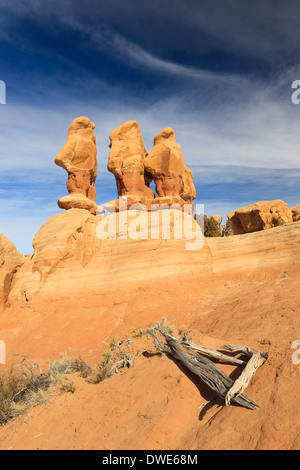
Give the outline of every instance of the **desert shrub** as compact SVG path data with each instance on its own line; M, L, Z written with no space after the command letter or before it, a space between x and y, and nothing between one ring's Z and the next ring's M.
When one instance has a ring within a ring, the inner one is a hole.
M114 342L115 343L110 342L110 349L106 352L104 354L101 361L93 366L89 375L87 379L89 383L97 384L105 380L110 377L121 369L132 366L134 360L134 356L129 353L126 348L120 349L120 347L124 341Z
M105 353L101 362L93 366L89 375L88 380L89 383L97 384L108 378L112 375L111 370L112 369L113 355L112 351L110 350Z
M69 392L74 393L75 389L74 383L67 380L67 375L72 372L82 368L79 359L71 359L67 357L60 357L58 360L49 362L48 372L43 372L37 364L31 364L25 356L20 356L23 358L20 364L14 365L0 374L0 426L12 419L26 413L31 408L45 403L49 401L50 391Z
M114 350L116 348L117 344L116 340L113 338L110 340L109 346L111 350Z
M213 218L212 217L208 218L205 215L204 224L204 236L207 237L219 237L222 235L221 232L219 223Z
M231 221L232 220L227 219L227 221L224 228L224 236L232 236L234 234L233 231L233 225Z
M133 336L134 338L143 336L143 334L144 336L146 332L145 331L140 328L142 327L138 327L134 329L133 332Z
M275 222L275 227L284 225L284 222L280 214L279 213L278 218Z
M189 331L189 329L185 326L181 326L183 327L179 327L177 331L179 336L185 336Z
M174 329L169 325L165 325L165 328L168 334L172 336L174 333Z
M61 392L66 393L70 393L74 394L76 390L76 388L74 382L71 382L67 381L61 385Z

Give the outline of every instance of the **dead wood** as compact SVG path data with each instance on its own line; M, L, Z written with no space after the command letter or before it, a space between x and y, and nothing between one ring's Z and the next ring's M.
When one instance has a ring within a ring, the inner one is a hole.
M242 345L226 345L221 348L234 354L242 354L250 358L249 362L229 356L211 349L196 345L187 339L181 340L170 334L164 326L166 319L164 319L162 323L150 328L147 332L153 337L156 348L160 351L168 355L172 356L175 360L179 361L188 369L203 380L209 387L225 400L225 404L228 405L232 402L253 410L259 408L257 404L242 393L249 383L251 378L255 372L266 360L266 354L261 351L257 351ZM244 365L245 368L239 377L235 382L230 378L210 360L207 356L211 357L222 362L226 362L237 365ZM157 335L157 331L164 337L166 344L161 341ZM188 354L183 348L184 347L192 354Z
M236 358L235 357L231 357L224 354L215 350L201 346L199 346L190 341L184 340L180 342L184 347L190 350L195 350L203 353L221 362L234 364L235 365L245 365L248 363L244 361Z
M245 389L248 385L252 377L259 367L263 365L266 360L265 354L260 351L253 351L253 354L249 361L240 375L228 392L225 398L225 405L229 405L233 398L241 394Z

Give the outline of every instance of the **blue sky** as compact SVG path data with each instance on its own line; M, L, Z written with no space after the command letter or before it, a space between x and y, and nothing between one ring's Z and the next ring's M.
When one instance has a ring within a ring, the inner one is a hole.
M204 204L206 215L221 214L225 223L228 211L262 200L283 199L290 206L300 203L299 187L300 173L300 107L292 103L292 81L300 79L300 5L298 1L239 0L109 0L53 0L49 2L38 0L0 0L0 79L6 83L6 105L0 105L0 231L10 238L22 253L32 253L31 242L38 229L52 215L61 212L56 201L66 194L66 172L54 164L55 157L65 142L69 125L74 118L85 115L96 124L99 172L97 182L97 202L101 204L117 197L115 179L107 170L109 135L114 128L129 120L136 120L140 125L147 150L151 152L154 136L165 127L173 127L187 165L193 170L198 204Z

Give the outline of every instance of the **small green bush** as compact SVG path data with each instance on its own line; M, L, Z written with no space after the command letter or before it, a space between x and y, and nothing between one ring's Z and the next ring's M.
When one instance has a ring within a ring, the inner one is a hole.
M207 217L206 215L200 214L196 214L194 218L195 218L196 221L200 226L203 231L204 237L220 237L222 236L222 232L221 227L217 221L212 217Z

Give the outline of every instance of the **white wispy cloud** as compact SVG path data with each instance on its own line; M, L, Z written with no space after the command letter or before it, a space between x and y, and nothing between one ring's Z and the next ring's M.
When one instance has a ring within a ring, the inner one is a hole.
M113 55L120 61L137 68L145 67L156 71L173 75L185 77L197 80L211 81L222 80L233 80L237 78L230 74L212 72L204 69L184 65L171 61L162 59L155 55L150 53L146 50L118 33L103 27L102 31L97 31L88 28L77 23L76 26L73 21L72 26L89 34L91 41L101 50Z

